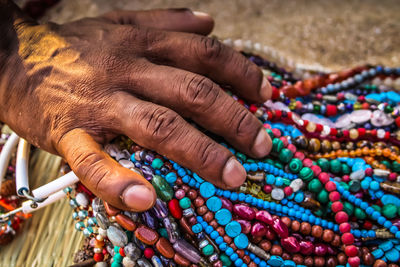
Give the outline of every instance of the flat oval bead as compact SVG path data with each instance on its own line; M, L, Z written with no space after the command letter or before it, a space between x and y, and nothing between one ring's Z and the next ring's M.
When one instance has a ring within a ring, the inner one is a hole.
M182 214L182 209L179 204L179 201L175 198L168 202L168 207L171 214L175 219L181 219L183 215Z
M136 228L136 224L128 217L122 214L119 214L115 216L116 222L125 229L129 231L134 231Z
M218 224L222 225L226 225L227 224L231 221L232 217L232 215L230 211L224 208L219 210L215 213L215 218Z
M186 241L182 239L178 239L173 245L174 250L181 255L182 255L191 262L194 263L199 263L201 258L200 253L190 244Z
M236 221L232 221L225 226L225 231L228 236L233 238L234 237L238 236L241 232L241 224Z
M179 266L185 267L189 267L190 265L190 261L188 260L184 257L178 253L176 253L173 258L174 260L178 265Z
M211 197L206 201L206 205L210 211L215 212L221 209L222 205L222 202L219 197L214 196L212 197Z
M107 230L107 236L111 243L115 246L124 247L128 242L128 238L125 232L116 227L111 225Z
M142 242L147 245L154 245L157 241L159 237L158 233L154 230L146 226L142 225L136 229L135 234L136 238L140 240Z
M166 239L162 237L160 237L156 244L156 248L159 252L161 254L165 257L168 258L173 258L173 257L175 253L173 248L170 242Z

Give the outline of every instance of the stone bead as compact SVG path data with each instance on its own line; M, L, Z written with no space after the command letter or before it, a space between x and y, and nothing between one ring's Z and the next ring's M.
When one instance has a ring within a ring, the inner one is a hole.
M97 223L99 226L101 228L105 230L109 227L110 223L109 220L105 214L101 212L97 212L99 213L96 213L96 219Z
M292 221L291 224L291 228L293 232L296 232L300 230L301 223L298 221Z
M279 160L283 162L283 163L287 163L292 159L293 155L292 151L288 150L290 149L284 148L283 148L279 154Z
M331 230L325 229L323 232L322 237L323 241L329 243L332 241L333 241L334 236L334 232Z
M191 262L195 263L199 263L201 258L201 257L198 251L190 244L186 241L182 239L178 239L173 245L174 250L177 252L175 255L179 254L182 255Z
M140 240L142 242L147 245L154 245L157 241L159 237L158 233L154 230L146 226L142 225L136 229L135 234L136 238Z
M310 234L311 232L311 228L312 228L311 224L310 224L306 222L302 222L300 225L300 233L306 236Z
M174 250L172 246L168 240L163 237L160 237L156 244L156 248L160 253L162 255L167 258L173 258L174 254Z
M249 180L256 181L263 181L265 178L265 172L257 171L259 172L248 172L247 177Z
M107 230L107 236L111 243L115 246L124 247L128 242L128 238L125 232L120 229L116 227L111 225Z
M134 267L136 264L133 260L128 257L124 257L122 261L122 266L125 267Z
M312 225L311 233L313 237L319 238L321 237L323 232L323 228L321 226L315 225L313 227Z
M171 187L164 178L158 175L154 175L152 180L152 184L159 198L164 201L170 201L174 195L174 192Z
M383 206L382 211L383 214L386 218L391 219L395 218L396 216L397 211L397 207L393 204L387 204Z
M115 216L116 222L125 229L129 231L134 231L136 229L136 225L129 217L122 214L119 214Z
M311 138L309 141L309 146L308 146L310 150L314 152L318 152L320 150L321 146L321 144L319 140L315 138Z

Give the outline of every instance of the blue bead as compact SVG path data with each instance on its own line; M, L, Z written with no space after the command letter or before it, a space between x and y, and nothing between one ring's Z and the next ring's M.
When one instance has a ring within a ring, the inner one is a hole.
M384 251L387 251L393 248L393 243L389 240L387 241L386 241L380 244L379 247L381 249Z
M230 211L226 209L221 209L215 213L215 218L218 224L222 225L226 225L227 224L231 221L232 217L232 215Z
M233 261L234 261L239 258L238 255L239 254L233 253L234 254L230 255L230 259Z
M249 241L246 235L242 233L240 234L234 238L234 242L237 248L239 249L243 249L247 248L247 247L249 243Z
M283 265L284 262L282 258L278 256L272 255L268 261L266 262L270 265L274 267L278 267Z
M268 201L264 201L263 205L264 209L269 209L270 207L270 203Z
M236 192L232 192L230 197L232 201L234 201L238 200L238 194ZM239 201L242 201L244 199L241 200L239 197ZM240 197L240 194L239 195Z
M296 265L294 261L289 260L285 260L283 266L286 267L296 267Z
M354 202L356 204L354 205L360 206L362 204L362 200L360 198L356 198ZM363 209L365 209L364 207Z
M236 264L234 265L238 267L242 266L243 262L243 260L239 258L240 259L235 260L234 264Z
M283 186L283 179L281 177L277 177L275 183L275 185L279 187Z
M380 187L379 183L376 181L371 181L370 185L370 189L374 191L378 190Z
M257 265L261 262L260 258L257 257L253 260L256 265Z
M259 262L259 267L267 267L267 263L263 260L261 260L260 264Z
M393 225L393 226L390 227L390 232L394 234L395 234L399 231L397 227Z
M275 177L273 175L269 174L266 176L266 183L272 185L275 183Z
M192 231L195 233L200 233L203 229L202 225L198 223L196 225L195 223L192 227Z
M209 234L214 230L213 227L208 225L209 226L205 227L205 230L207 234Z
M375 250L370 253L374 256L375 259L379 259L380 258L384 255L384 251L381 249L379 248Z
M386 218L382 216L380 216L377 220L379 224L383 225L386 221Z
M392 225L391 221L387 220L386 220L383 225L385 228L390 229Z
M214 185L208 182L205 182L201 184L200 189L200 193L204 198L208 198L214 195L216 191L216 189Z
M237 236L241 233L241 226L239 222L235 221L230 221L225 227L225 231L228 236L233 238Z
M385 258L386 257L388 261L394 262L398 262L400 258L400 254L399 251L395 249L391 249L391 250L386 252L385 254Z
M222 251L226 251L228 247L226 243L224 242L220 244L219 247Z
M225 250L225 254L228 256L232 255L234 252L234 250L230 247L229 247Z
M216 238L215 241L217 245L220 245L223 241L224 243L223 238L224 237L220 236Z
M210 236L212 239L216 239L219 235L219 233L218 232L214 230L215 231L211 232Z
M229 199L231 195L231 192L228 190L224 190L223 197L224 195L224 197Z
M220 198L215 196L213 196L206 201L206 205L210 211L215 212L216 212L221 209L222 205L222 202Z
M366 208L365 210L368 215L372 215L374 211L375 210L371 207Z
M353 232L353 235L358 238L361 237L361 231L357 229L356 228Z

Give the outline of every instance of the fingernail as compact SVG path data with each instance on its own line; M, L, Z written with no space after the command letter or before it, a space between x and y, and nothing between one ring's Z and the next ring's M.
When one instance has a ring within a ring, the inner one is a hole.
M232 157L227 162L223 170L223 181L227 186L232 187L238 187L244 183L246 176L246 172L244 168L236 159Z
M268 80L264 77L263 78L262 83L260 91L260 96L261 96L263 101L265 101L271 98L272 93L272 89L270 84Z
M259 157L263 157L269 154L271 147L271 142L270 138L268 134L264 128L262 128L256 137L255 141L253 145L252 150L255 155Z
M146 210L152 207L154 200L153 192L150 189L143 185L134 185L129 187L124 191L124 192L122 196L123 197L123 201L127 207L128 207L135 210Z
M199 18L205 18L209 19L211 16L208 14L204 12L198 11L193 11L193 14Z

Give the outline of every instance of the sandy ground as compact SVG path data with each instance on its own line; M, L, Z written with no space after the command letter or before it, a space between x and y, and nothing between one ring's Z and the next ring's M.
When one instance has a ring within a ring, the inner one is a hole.
M238 38L249 39L273 47L288 57L303 63L318 63L326 67L338 69L364 63L381 64L392 66L400 66L400 1L394 0L339 0L335 1L287 0L205 0L201 1L189 0L65 0L50 10L44 20L50 20L61 23L87 16L95 16L113 9L133 9L131 10L175 7L188 7L192 9L207 12L215 18L216 26L213 34L223 38Z

